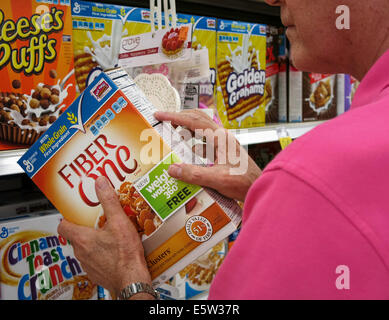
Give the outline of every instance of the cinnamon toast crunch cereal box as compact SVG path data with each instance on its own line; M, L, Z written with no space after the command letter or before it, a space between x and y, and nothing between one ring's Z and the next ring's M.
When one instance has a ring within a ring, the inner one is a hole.
M260 126L265 124L267 93L265 89L266 77L266 25L245 23L227 20L218 20L217 35L217 107L220 118L225 127L230 129L245 128Z
M84 1L72 1L72 17L74 41L74 49L75 71L77 83L80 92L82 92L94 79L101 71L116 67L118 63L120 48L122 37L130 36L151 31L150 20L150 11L146 9Z
M50 215L0 221L0 257L1 261L0 276L0 300L97 300L97 287L87 277L79 261L75 258L72 247L66 239L58 235L57 228L62 217L59 213Z
M225 198L213 191L179 181L169 176L167 170L171 164L191 161L193 154L168 123L158 123L153 115L156 110L123 69L119 68L100 74L70 107L20 160L19 164L65 218L74 223L95 228L102 228L107 221L95 192L95 180L100 176L106 176L114 187L125 213L134 224L143 242L147 263L155 286L164 282L224 238L234 231L239 223L241 210L236 202Z
M0 8L0 149L25 148L35 142L50 126L74 99L76 94L73 66L73 52L70 1L57 1L56 4L34 0L22 0L18 1L2 0Z

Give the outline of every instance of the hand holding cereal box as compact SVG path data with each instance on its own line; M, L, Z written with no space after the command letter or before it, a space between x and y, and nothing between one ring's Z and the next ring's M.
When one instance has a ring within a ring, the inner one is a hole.
M235 230L241 219L241 210L235 201L223 197L214 191L206 189L177 180L168 175L168 169L171 164L192 161L193 152L169 124L158 122L154 117L155 108L147 99L124 70L119 68L100 74L43 136L32 146L19 162L22 167L67 220L77 224L101 229L106 223L106 218L95 192L95 180L100 176L106 176L117 192L118 198L125 214L135 226L143 242L146 260L155 286L159 285L168 279Z

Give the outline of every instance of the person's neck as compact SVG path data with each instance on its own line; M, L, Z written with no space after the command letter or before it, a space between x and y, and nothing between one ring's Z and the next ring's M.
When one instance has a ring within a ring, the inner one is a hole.
M379 33L383 36L380 38L370 35L371 39L374 39L374 43L369 45L366 49L366 51L358 50L356 60L353 64L352 69L353 67L353 72L351 73L357 80L361 81L368 72L384 53L389 50L389 23L385 29L384 25ZM366 57L362 64L361 61L361 55L365 52L371 52L370 56ZM374 46L375 43L376 47L376 50L371 50Z

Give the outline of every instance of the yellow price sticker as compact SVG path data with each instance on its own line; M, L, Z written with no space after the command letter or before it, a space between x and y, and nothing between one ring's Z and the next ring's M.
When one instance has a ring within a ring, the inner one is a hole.
M293 142L292 138L288 136L289 137L283 137L279 139L282 150L283 150L287 147Z

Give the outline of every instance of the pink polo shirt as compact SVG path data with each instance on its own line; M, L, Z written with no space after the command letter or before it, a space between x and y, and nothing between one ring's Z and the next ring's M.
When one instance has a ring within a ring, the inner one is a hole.
M245 205L242 230L211 286L209 299L389 299L389 50L376 63L364 78L357 91L352 108L349 112L323 124L297 140L277 157L266 169L249 191Z

